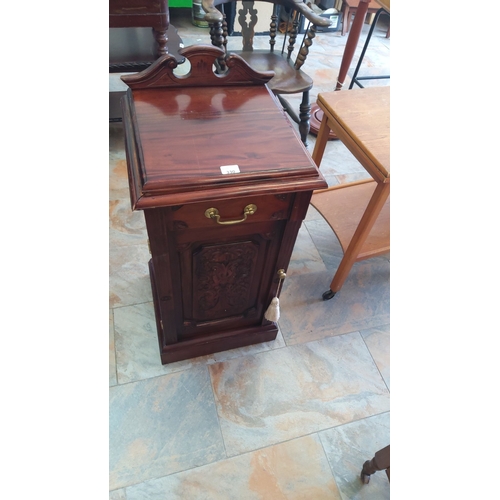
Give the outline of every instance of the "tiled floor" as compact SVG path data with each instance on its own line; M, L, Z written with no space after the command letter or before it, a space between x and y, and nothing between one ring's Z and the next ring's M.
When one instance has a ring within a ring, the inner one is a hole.
M389 483L384 473L375 474L368 486L361 483L358 476L364 461L390 442L389 429L390 389L389 356L389 255L355 264L343 289L330 301L322 301L321 295L327 288L342 256L338 241L320 214L311 207L299 234L281 296L280 332L276 341L166 365L160 363L147 263L149 258L143 213L130 210L122 125L110 124L110 481L110 500L231 499L389 499ZM313 102L319 92L333 90L347 36L337 33L317 34L306 65L316 84L311 94ZM330 141L321 168L330 185L368 176L340 141ZM370 44L363 75L389 73L389 42L383 23ZM171 20L186 45L209 42L207 30L192 26L183 9L171 9ZM351 68L351 74L369 27L365 25L359 48ZM371 81L369 85L389 85L387 81ZM314 146L314 136L310 135L310 152Z

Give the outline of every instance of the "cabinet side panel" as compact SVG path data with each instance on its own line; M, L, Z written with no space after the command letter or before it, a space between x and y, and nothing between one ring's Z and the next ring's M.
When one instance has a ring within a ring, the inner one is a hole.
M148 233L154 273L153 295L155 299L157 311L157 322L161 324L158 332L160 345L161 346L178 342L182 313L182 302L180 296L180 280L178 267L172 266L172 242L168 235L165 208L144 210Z

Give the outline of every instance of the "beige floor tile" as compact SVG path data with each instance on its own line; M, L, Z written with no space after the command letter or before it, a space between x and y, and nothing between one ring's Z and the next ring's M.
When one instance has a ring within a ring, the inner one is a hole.
M317 436L308 436L205 466L196 469L149 481L127 489L127 500L236 500L276 500L280 499L295 500L309 499L314 500L342 500L331 473L322 447Z
M109 244L111 248L130 245L139 244L143 245L147 248L147 232L143 211L132 211L129 197L127 192L127 197L119 199L110 199L110 216L109 214L110 227Z
M229 457L389 410L389 393L359 333L353 333L306 344L239 358L209 366L222 432Z

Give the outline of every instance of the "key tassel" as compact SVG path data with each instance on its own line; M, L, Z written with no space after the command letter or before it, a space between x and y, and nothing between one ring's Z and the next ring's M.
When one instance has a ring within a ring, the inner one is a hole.
M279 299L278 297L282 283L286 276L286 274L283 269L278 270L279 281L276 296L272 300L264 315L264 318L269 321L276 323L280 317L280 310Z
M279 320L280 314L279 299L278 297L274 297L271 301L270 305L269 306L264 315L265 319L269 321L276 322Z

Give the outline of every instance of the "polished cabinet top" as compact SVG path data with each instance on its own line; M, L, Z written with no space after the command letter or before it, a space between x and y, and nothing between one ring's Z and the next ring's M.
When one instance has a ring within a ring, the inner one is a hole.
M192 202L223 197L240 197L258 192L272 194L286 192L312 190L326 187L326 183L309 154L296 134L281 107L265 84L226 84L221 77L219 86L212 84L214 77L210 76L209 85L161 86L129 89L123 105L126 134L135 182L132 187L134 208L142 208Z

